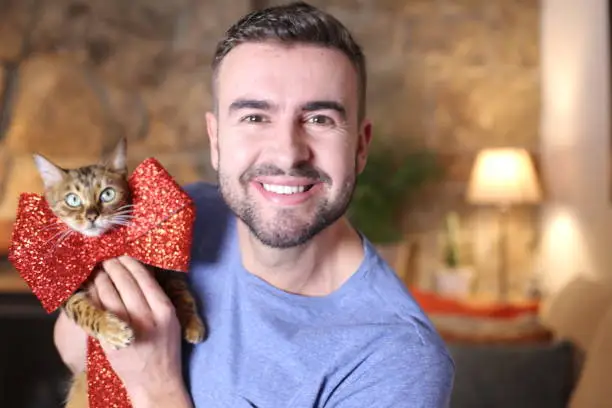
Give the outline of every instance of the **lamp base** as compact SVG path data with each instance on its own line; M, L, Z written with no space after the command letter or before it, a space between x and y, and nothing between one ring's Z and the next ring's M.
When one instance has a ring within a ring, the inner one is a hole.
M505 303L509 301L509 289L508 266L507 248L508 236L508 223L510 208L508 204L499 206L498 255L498 301Z

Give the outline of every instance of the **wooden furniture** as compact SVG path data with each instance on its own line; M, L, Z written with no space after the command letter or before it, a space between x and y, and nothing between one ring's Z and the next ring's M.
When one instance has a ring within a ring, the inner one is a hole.
M540 343L544 344L552 342L554 339L553 333L545 327L537 324L532 325L528 328L520 328L516 329L508 328L501 328L498 330L490 327L486 327L486 323L478 322L468 322L465 318L457 321L456 325L463 325L469 327L469 330L456 330L448 325L438 321L434 318L434 324L443 339L449 343L477 344L498 345L531 345Z
M0 294L9 293L31 293L30 289L25 282L20 276L8 260L5 255L0 255Z
M13 227L13 220L8 220L0 219L0 257L7 255L10 244L12 231Z

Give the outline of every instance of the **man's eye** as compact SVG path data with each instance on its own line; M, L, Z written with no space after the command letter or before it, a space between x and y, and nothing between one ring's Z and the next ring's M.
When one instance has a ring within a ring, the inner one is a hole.
M307 122L319 125L331 125L335 122L330 117L323 115L316 115L307 119Z
M262 115L247 115L241 118L241 122L257 123L261 123L265 121Z

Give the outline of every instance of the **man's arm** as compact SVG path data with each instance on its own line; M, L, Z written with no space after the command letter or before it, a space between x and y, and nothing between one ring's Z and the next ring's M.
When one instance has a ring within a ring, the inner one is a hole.
M454 363L447 355L440 350L431 346L423 346L422 349L407 348L388 353L383 357L373 357L371 361L366 361L340 384L326 404L325 408L359 408L366 407L389 408L445 408L449 407L454 378Z
M103 270L96 273L92 295L103 307L129 322L136 332L136 341L124 349L115 350L101 342L109 362L125 386L135 408L175 407L180 408L193 406L182 379L181 360L181 331L173 305L149 271L137 261L127 256L103 262ZM61 314L55 326L55 343L63 360L73 372L82 370L85 363L85 336L80 329Z

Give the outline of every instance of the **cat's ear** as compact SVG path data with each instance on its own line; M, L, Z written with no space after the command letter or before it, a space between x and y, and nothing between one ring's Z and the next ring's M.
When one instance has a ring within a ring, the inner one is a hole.
M121 138L111 154L108 159L108 165L115 171L119 172L123 174L127 174L127 142L125 138Z
M35 154L34 153L33 157L37 168L39 172L45 188L48 189L63 181L66 171L41 155Z

